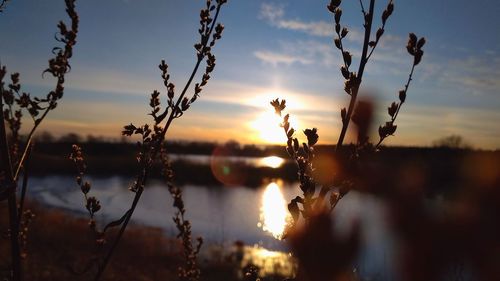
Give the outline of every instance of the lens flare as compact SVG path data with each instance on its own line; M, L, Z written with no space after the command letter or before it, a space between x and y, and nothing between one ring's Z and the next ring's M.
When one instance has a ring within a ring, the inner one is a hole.
M258 224L259 227L273 235L277 239L281 239L284 232L287 224L291 218L287 210L286 203L285 199L279 186L275 182L271 182L273 183L268 184L263 194L262 198L262 202L260 220Z

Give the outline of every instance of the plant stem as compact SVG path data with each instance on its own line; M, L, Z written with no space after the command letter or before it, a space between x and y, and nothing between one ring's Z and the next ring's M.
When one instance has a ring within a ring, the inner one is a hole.
M27 157L28 151L32 143L33 136L36 130L43 120L47 115L50 110L49 106L44 112L42 116L36 121L33 127L30 131L27 138L27 142L25 146L25 148L17 166L16 171L13 177L14 181L17 181L21 168L22 168Z
M99 265L98 272L93 281L99 281L108 264L113 253L118 244L121 239L142 195L143 189L147 181L149 171L152 166L145 161L143 164L141 182L136 184L136 192L131 207L127 212L129 212L120 228L119 232L114 240L101 265ZM175 117L176 112L195 76L199 67L205 56L205 55L198 57L198 58L194 68L183 90L170 114L165 126L161 132L161 136L153 149L152 159L155 158L164 139L167 131ZM221 6L218 4L215 16L213 20L212 25L208 34L208 38L211 35L217 20ZM209 40L204 41L203 50L207 45Z
M143 188L139 188L137 191L135 196L131 207L128 212L129 213L126 217L111 247L107 253L103 262L103 263L98 266L98 271L94 279L96 281L100 280L101 277L104 272L109 261L113 253L125 231L126 228L138 203L140 198L143 191Z
M414 71L415 65L416 64L413 64L404 89L405 94L406 94L409 87L409 85L412 80L412 76ZM396 111L394 115L391 119L391 124L393 124L396 119L401 108L404 102L400 102ZM379 148L379 147L383 141L386 137L382 138L381 137L379 141L376 145L375 148Z
M369 11L366 17L365 30L363 48L356 80L351 93L351 97L346 117L342 127L341 133L337 142L336 151L338 151L343 144L344 139L349 125L356 101L357 96L362 79L363 74L367 59L368 44L370 40L370 36L372 24L375 0L371 0L370 3Z
M0 124L0 138L3 142L0 146L0 153L2 161L2 170L5 174L7 184L6 188L10 190L6 191L9 193L8 198L9 220L11 249L12 271L12 281L21 281L22 279L20 249L18 235L19 237L19 223L17 213L16 187L17 189L16 183L13 179L13 174L10 157L6 133L5 126L5 120L3 112L3 97L0 96L0 108L2 111L0 114L1 123Z
M18 221L19 225L21 223L24 205L26 194L27 187L29 176L29 165L30 159L29 154L31 153L32 149L32 145L30 145L29 148L28 153L28 157L24 166L23 179L21 190L21 195L19 203L18 214Z

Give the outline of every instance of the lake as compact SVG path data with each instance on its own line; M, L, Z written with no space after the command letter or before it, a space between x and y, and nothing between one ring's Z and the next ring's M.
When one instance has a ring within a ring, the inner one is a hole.
M286 184L279 180L267 183L256 189L247 187L199 186L187 185L182 187L187 212L186 217L191 221L194 236L202 236L210 244L229 246L239 239L247 245L251 245L271 251L289 252L286 243L275 238L272 233L263 230L266 222L261 213L267 208L263 205L270 194L279 199L273 199L271 207L275 213L286 209L286 203L299 194L298 184ZM334 212L336 231L345 232L354 220L360 221L363 228L363 249L358 260L357 269L370 276L383 274L385 280L392 278L390 274L395 241L388 230L384 205L377 199L369 195L351 192L340 201ZM49 206L59 208L76 215L86 215L83 196L73 177L67 176L54 175L43 177L34 177L30 179L29 190L29 198ZM132 219L133 223L162 228L170 237L177 234L172 218L175 212L170 194L164 184L159 181L153 181L148 184ZM128 190L132 180L121 177L111 177L107 178L88 178L92 183L91 196L96 196L101 203L102 208L97 217L98 223L106 223L120 217L130 205L134 194Z

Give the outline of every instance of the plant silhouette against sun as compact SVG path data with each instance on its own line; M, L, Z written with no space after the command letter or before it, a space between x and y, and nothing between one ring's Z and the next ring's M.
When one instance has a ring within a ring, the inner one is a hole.
M129 190L135 194L130 207L121 218L106 225L102 231L97 229L93 216L102 208L96 197L87 195L91 189L91 183L83 180L85 166L80 146L74 145L70 158L76 165L78 173L76 180L85 196L86 203L85 207L89 213L90 219L89 226L96 235L96 244L105 252L91 259L90 263L84 268L83 273L96 264L97 270L94 280L100 280L118 244L122 237L137 206L156 161L161 161L163 167L162 171L178 212L173 218L183 242L185 261L185 267L179 268L179 276L181 280L198 280L200 275L196 260L196 256L201 246L202 238L197 238L198 243L194 246L191 240L191 229L190 222L184 218L185 211L181 191L172 184L173 175L169 165L164 144L167 132L174 120L181 117L199 97L203 89L207 84L215 67L216 59L211 50L221 38L224 26L217 21L221 8L228 0L207 0L206 5L200 12L200 27L198 31L201 39L194 46L196 53L196 62L193 70L181 93L176 96L175 91L175 86L170 80L167 63L163 59L159 65L166 92L166 105L162 109L161 93L155 89L151 95L149 105L151 109L150 115L153 119L153 125L145 124L139 127L133 124L125 125L122 132L123 136L135 136L141 138L137 143L139 150L136 158L139 166L139 171ZM194 85L193 94L188 98L188 91L203 60L206 64L205 69L200 81ZM107 241L106 231L114 227L120 227L116 236Z
M299 186L302 192L302 196L297 196L287 205L293 219L293 223L288 230L292 246L303 266L312 280L320 280L325 277L327 273L338 274L337 270L345 268L345 261L354 258L353 252L359 243L359 229L355 228L345 241L333 235L325 235L319 225L330 228L330 220L324 218L325 214L332 211L340 200L354 187L355 183L346 173L331 171L334 175L332 183L325 183L319 188L315 178L315 170L314 165L315 154L314 147L318 140L319 136L316 128L303 130L308 141L301 144L295 136L295 129L290 126L289 119L289 114L282 116L287 101L276 99L270 102L278 115L283 117L282 126L287 138L286 150L296 163L298 168ZM357 72L353 71L352 60L352 54L346 50L343 41L348 35L349 31L347 27L341 25L342 10L340 7L342 0L332 0L327 8L333 15L335 35L334 44L342 56L341 74L344 79L344 91L350 98L348 107L341 109L340 116L343 123L335 149L336 159L345 170L355 170L358 164L368 155L378 150L384 140L395 133L397 127L395 121L402 106L406 99L408 88L412 78L414 69L420 62L424 53L422 49L425 43L425 38L418 39L416 35L410 32L406 49L413 58L412 66L406 84L398 93L399 102L393 102L388 108L390 120L378 128L379 139L376 144L369 143L368 132L372 119L373 112L371 103L357 100L365 68L384 34L386 24L394 9L393 0L389 1L381 16L381 24L373 37L372 32L375 0L371 0L367 11L360 0L361 11L364 19L364 39ZM357 143L347 146L343 144L351 119L357 126ZM297 229L297 224L302 218L310 229ZM328 194L330 194L327 206L324 201ZM330 262L322 265L322 257Z
M394 102L388 107L389 121L379 127L379 141L375 144L369 143L368 130L372 118L371 105L366 102L357 102L358 94L360 88L365 67L377 46L385 31L385 26L394 9L393 0L389 1L381 17L382 25L377 29L375 38L371 37L375 1L371 0L369 10L365 11L362 1L360 1L364 22L364 40L362 52L357 73L351 71L352 57L351 53L345 49L342 42L348 35L348 28L341 26L342 11L340 7L341 0L333 0L327 7L334 17L336 37L334 41L336 48L340 50L343 60L343 65L339 68L345 81L344 90L350 98L348 109L342 108L340 114L342 122L342 127L336 147L336 152L340 154L349 153L347 160L351 162L356 160L362 153L373 152L378 148L386 138L394 134L397 127L394 123L403 104L406 100L407 91L412 78L415 66L419 64L423 55L424 38L418 39L415 34L410 33L406 49L413 58L412 66L406 84L398 93L399 102ZM322 206L325 197L330 191L330 209L334 208L338 202L351 188L351 184L348 179L336 179L332 185L323 185L316 197L317 185L314 179L314 146L318 141L319 137L316 128L303 130L307 140L300 145L298 138L294 137L295 129L290 126L289 119L290 115L286 113L281 124L287 137L286 151L297 162L300 187L303 193L303 197L297 197L291 201L288 208L296 223L301 214L306 220L312 213L313 208ZM351 120L357 125L358 129L357 143L346 152L343 147L345 136ZM271 103L277 115L281 116L286 107L286 100L274 99ZM300 203L303 208L299 208Z

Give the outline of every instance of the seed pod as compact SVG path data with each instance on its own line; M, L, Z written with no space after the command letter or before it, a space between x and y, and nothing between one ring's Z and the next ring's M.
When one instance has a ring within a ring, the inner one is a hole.
M419 39L417 43L417 49L421 49L424 45L426 42L425 38L423 37Z
M343 76L345 79L349 79L349 72L345 66L341 66L341 72Z
M342 10L340 8L336 8L335 11L335 21L338 25L340 22L340 21L342 14Z
M341 43L339 38L335 38L334 41L335 46L339 49L341 49Z
M394 116L397 110L398 106L399 105L395 102L393 102L389 108L388 106L388 113L391 117L395 117Z
M343 54L343 58L347 66L351 66L350 65L352 61L352 58L349 52L348 51L344 51Z
M409 36L408 46L415 47L417 43L417 37L414 33L410 33Z
M402 104L403 102L404 104L406 97L406 91L404 90L400 90L399 93L399 98Z
M348 33L348 29L345 27L344 27L341 32L341 37L344 38Z
M379 28L376 33L376 36L377 40L380 39L380 38L383 34L384 33L384 29L380 28Z

